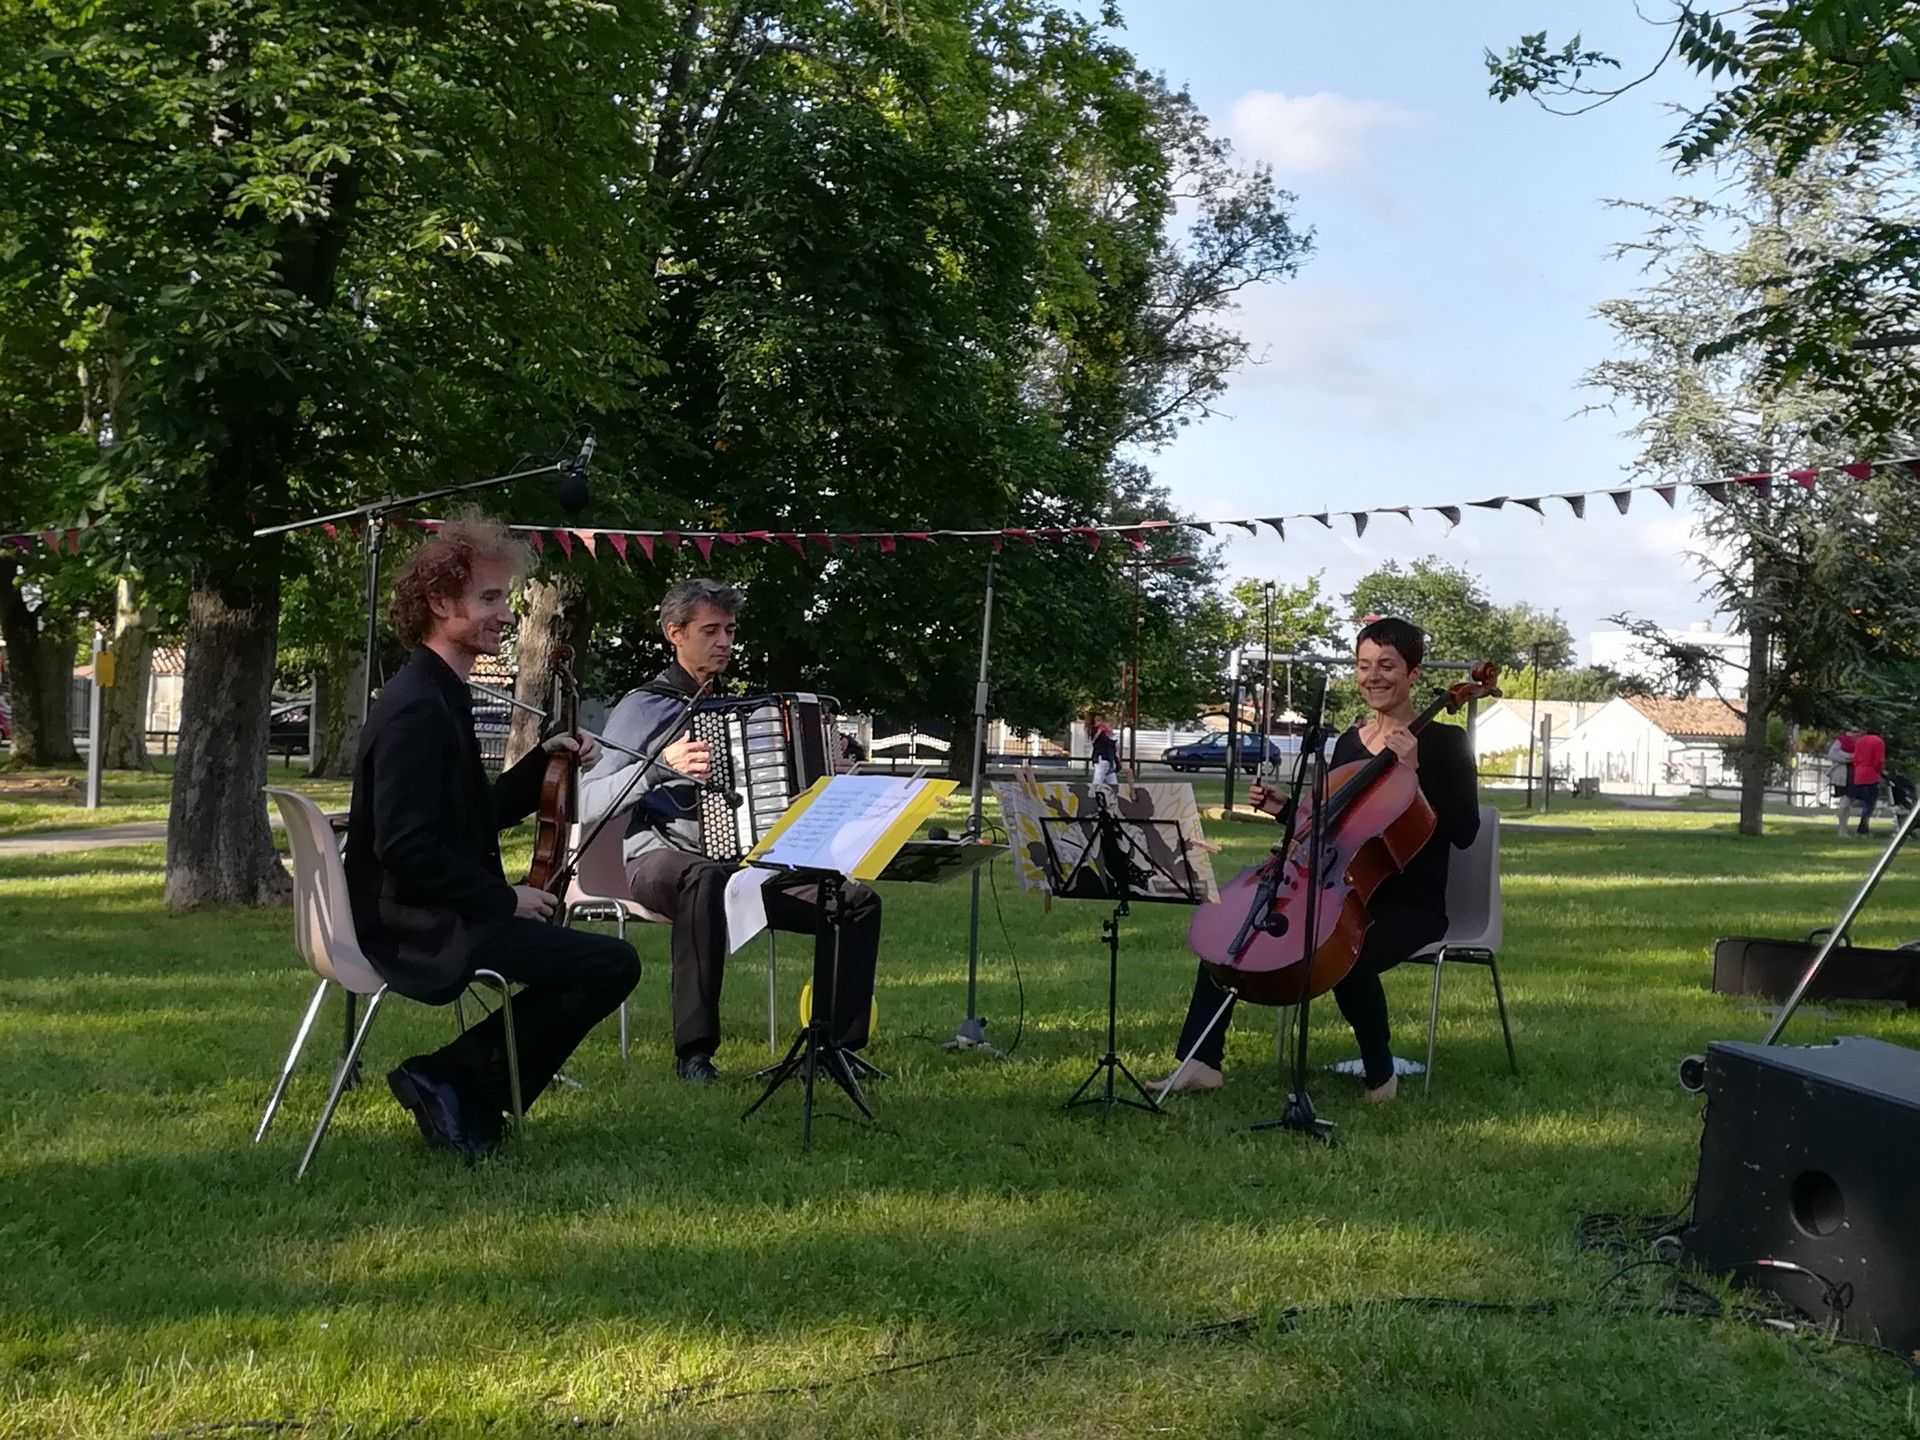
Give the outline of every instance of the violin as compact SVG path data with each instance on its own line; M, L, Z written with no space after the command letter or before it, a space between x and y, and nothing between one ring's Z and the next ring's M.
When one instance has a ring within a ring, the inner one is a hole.
M570 838L578 815L578 752L565 749L548 754L537 808L534 851L526 883L531 887L559 892L571 876ZM574 653L569 645L556 645L552 655L553 691L548 716L559 734L574 735L578 729L578 688L572 668Z
M1433 837L1438 819L1419 787L1417 768L1400 763L1392 750L1329 771L1320 812L1303 796L1291 841L1220 889L1220 904L1199 907L1189 928L1189 944L1215 983L1255 1003L1289 1006L1322 994L1343 980L1356 961L1372 919L1366 907L1382 882L1405 867ZM1498 666L1484 661L1472 667L1470 680L1448 688L1408 726L1417 737L1440 712L1455 713L1473 699L1498 696ZM1317 831L1320 872L1311 936L1306 912Z

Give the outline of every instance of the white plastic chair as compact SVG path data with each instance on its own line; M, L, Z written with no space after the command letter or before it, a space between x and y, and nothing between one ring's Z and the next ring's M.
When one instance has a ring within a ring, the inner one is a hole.
M1409 957L1409 963L1431 964L1434 970L1423 1089L1430 1089L1444 968L1447 963L1479 965L1489 968L1511 1072L1517 1074L1517 1063L1497 960L1503 937L1503 918L1499 858L1499 813L1494 807L1482 805L1479 833L1469 848L1450 857L1447 893L1448 929L1445 939Z
M389 988L362 953L357 940L341 856L328 819L310 799L292 790L262 787L280 808L293 859L295 945L319 980L253 1138L262 1142L281 1104L295 1068L321 1010L330 984L339 986L349 997L370 996L364 1015L333 1078L326 1104L296 1171L295 1180L304 1178L354 1072L371 1025ZM520 1132L524 1114L508 982L495 971L477 970L473 978L500 991L515 1134Z
M619 938L625 940L627 924L636 921L659 925L671 925L671 917L653 911L631 898L625 865L622 827L616 820L600 827L589 848L581 853L565 898L565 924L571 928L577 921L614 924ZM770 1053L779 1054L777 1024L777 942L768 928L768 1032ZM623 1000L618 1013L620 1051L624 1062L630 1055L630 1035L627 1003ZM570 849L579 851L584 826L575 824L569 838Z

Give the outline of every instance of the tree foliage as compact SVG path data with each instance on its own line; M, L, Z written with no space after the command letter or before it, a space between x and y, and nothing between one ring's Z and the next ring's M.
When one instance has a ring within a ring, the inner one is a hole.
M1619 97L1674 58L1713 85L1711 97L1685 115L1668 148L1682 168L1701 168L1730 158L1744 172L1758 155L1784 181L1806 170L1912 168L1916 105L1920 103L1920 10L1902 0L1743 0L1713 8L1683 0L1666 15L1670 44L1651 72L1620 85L1596 84L1619 62L1577 37L1555 46L1543 32L1526 35L1503 55L1486 54L1493 96L1503 101L1527 94L1547 105L1570 98L1583 110ZM1768 284L1696 342L1704 358L1718 351L1746 350L1782 388L1805 381L1829 396L1828 434L1838 437L1885 431L1909 417L1920 400L1920 369L1908 356L1920 336L1920 216L1904 205L1847 216L1844 244L1784 245L1772 257Z
M1391 560L1359 581L1345 598L1349 613L1357 618L1371 615L1396 616L1412 621L1426 633L1429 660L1464 661L1492 660L1507 673L1537 658L1543 669L1563 669L1573 658L1573 637L1557 614L1544 613L1522 602L1503 606L1493 602L1478 579L1465 570L1430 555L1404 565Z

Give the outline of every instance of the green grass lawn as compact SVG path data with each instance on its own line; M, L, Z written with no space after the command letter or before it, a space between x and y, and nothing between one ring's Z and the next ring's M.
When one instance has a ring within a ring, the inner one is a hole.
M86 829L143 821L164 821L168 814L174 758L155 756L156 772L104 771L102 777L101 807L90 811L84 808L85 769L0 769L0 838L58 831ZM303 767L271 762L267 783L295 788L313 796L325 809L344 808L350 798L351 781L314 779ZM38 780L72 781L69 792L46 795L28 792L27 783Z
M1811 823L1742 841L1724 816L1625 813L1599 806L1553 814L1593 834L1506 834L1506 966L1522 1074L1509 1077L1484 974L1450 978L1433 1092L1370 1108L1346 1079L1322 1077L1319 1107L1340 1125L1338 1149L1245 1127L1280 1110L1272 1012L1246 1010L1229 1044L1229 1088L1160 1116L1059 1111L1103 1047L1105 972L1097 907L1041 904L1000 881L987 909L981 1005L1002 1045L1017 1031L1010 937L1025 985L1025 1023L1010 1061L939 1051L965 1012L965 888L892 888L880 980L876 1125L826 1119L806 1153L791 1091L742 1124L747 1083L691 1092L670 1078L663 931L642 934L633 1062L623 1066L609 1026L568 1067L589 1088L544 1099L522 1145L471 1171L428 1152L376 1077L447 1032L448 1014L396 1003L369 1046L374 1084L349 1096L308 1182L290 1183L339 1021L333 1010L275 1132L256 1147L250 1133L308 991L284 912L165 913L157 847L0 861L0 1435L619 1436L1869 1436L1908 1433L1906 1375L1890 1360L1736 1322L1669 1316L1604 1285L1619 1261L1581 1251L1572 1230L1584 1212L1672 1210L1693 1181L1701 1105L1674 1084L1674 1063L1716 1038L1757 1038L1764 1015L1706 990L1710 942L1724 932L1795 934L1832 920L1868 858ZM1180 912L1144 906L1126 923L1120 1050L1143 1074L1165 1065L1192 975ZM765 1061L763 946L736 956L722 1066L735 1075ZM1920 881L1895 871L1860 930L1863 943L1920 935ZM1920 1015L1865 1010L1803 1017L1790 1039L1859 1032L1920 1045ZM1401 1053L1419 1051L1430 971L1406 968L1388 977ZM1215 823L1223 869L1261 853L1269 828ZM1399 1296L1557 1305L1553 1313L1399 1306ZM1330 1002L1314 1012L1322 1061L1354 1053ZM785 1031L804 965L790 942L780 970Z

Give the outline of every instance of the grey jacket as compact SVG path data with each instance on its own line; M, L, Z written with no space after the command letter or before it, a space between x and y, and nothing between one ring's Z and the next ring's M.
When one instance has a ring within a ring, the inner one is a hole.
M699 852L699 783L659 761L651 769L633 755L614 750L608 745L593 768L581 774L578 823L588 829L619 802L628 812L623 851L629 872L643 853L662 848ZM698 692L699 683L676 663L670 665L645 686L628 694L616 705L604 728L605 739L627 750L646 756L686 733L686 702Z

